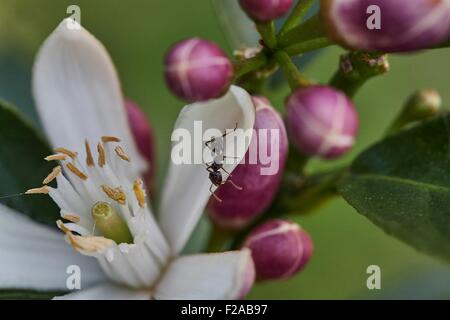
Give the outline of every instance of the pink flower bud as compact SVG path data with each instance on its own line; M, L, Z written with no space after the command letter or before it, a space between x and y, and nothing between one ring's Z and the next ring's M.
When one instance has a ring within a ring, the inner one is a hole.
M268 22L279 18L285 15L290 9L292 5L293 1L291 0L239 0L240 4L243 10L254 20L262 22Z
M268 280L286 279L292 277L304 267L310 259L313 252L313 243L308 233L295 223L277 219L273 220L269 220L252 231L245 241L243 246L249 248L252 252L252 257L255 265L257 281Z
M175 95L190 102L203 101L220 97L227 91L233 77L234 71L232 63L221 49L213 43L196 38L192 38L180 42L174 45L169 51L165 59L165 77L167 85Z
M287 113L287 128L292 142L302 153L313 156L319 156L328 159L337 157L348 151L353 145L358 129L358 117L355 109L349 98L342 92L328 86L312 86L305 89L300 89L291 94L286 103Z
M148 171L144 174L144 178L149 188L153 187L153 181L155 174L156 170L155 151L155 147L154 136L152 131L151 126L144 113L137 104L128 99L125 101L125 105L131 130L137 146L140 153L147 161L149 165Z
M450 37L450 1L446 0L322 0L321 8L322 14L326 22L326 28L329 35L339 43L354 49L387 52L403 52L423 49L436 45Z
M223 229L238 229L243 228L264 212L271 203L279 187L287 157L288 147L287 133L283 122L278 112L272 107L267 99L262 97L253 97L256 111L254 130L251 143L244 159L244 163L239 164L233 172L230 178L234 183L242 188L242 191L228 183L219 187L215 194L223 201L219 202L212 196L209 205L209 213L213 221Z

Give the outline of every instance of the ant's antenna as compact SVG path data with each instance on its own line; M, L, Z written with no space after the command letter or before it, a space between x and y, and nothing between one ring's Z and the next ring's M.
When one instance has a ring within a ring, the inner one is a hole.
M237 185L230 179L226 180L231 183L237 190L243 190L243 188Z

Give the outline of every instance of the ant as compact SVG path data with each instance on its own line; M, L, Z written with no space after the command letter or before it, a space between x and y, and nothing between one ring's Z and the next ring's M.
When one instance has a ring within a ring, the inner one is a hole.
M235 127L232 131L224 133L221 137L213 137L208 141L204 144L214 153L215 157L212 163L207 164L207 170L209 173L209 178L212 183L209 190L212 195L214 196L217 201L222 202L222 201L212 190L213 186L217 187L224 184L229 181L236 189L241 190L244 188L237 186L230 178L224 181L221 170L225 172L228 176L228 178L232 177L230 173L223 168L223 161L227 158L233 158L223 155L223 144L219 143L215 145L211 148L211 146L217 139L222 138L222 139L228 134L235 131L238 125L237 122Z

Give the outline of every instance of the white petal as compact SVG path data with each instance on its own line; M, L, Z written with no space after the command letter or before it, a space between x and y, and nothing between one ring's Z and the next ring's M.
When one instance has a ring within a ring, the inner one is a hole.
M65 147L81 153L83 161L85 155L84 140L88 139L92 146L96 145L101 136L109 135L120 137L132 161L133 178L144 170L146 165L143 159L138 152L129 127L118 77L116 71L106 50L98 40L83 28L77 29L69 29L67 23L75 23L69 19L65 19L56 29L43 44L37 56L33 71L33 92L38 112L46 133L49 139L54 147Z
M150 299L150 293L147 291L130 289L109 283L103 283L90 288L79 291L74 292L63 296L55 297L54 300L146 300Z
M81 287L87 287L104 280L105 278L95 259L83 256L73 250L64 240L62 233L50 229L33 221L27 217L0 204L0 288L25 289L54 290L67 290L66 282L70 274L66 273L68 267L72 265L80 266L81 276Z
M253 263L249 249L244 250L212 254L203 254L180 257L172 262L154 293L155 299L192 299L196 300L205 299L236 299L242 297L242 291L246 291L253 284L254 278L254 270Z
M168 174L163 192L160 209L160 224L174 252L177 253L181 251L198 221L210 196L209 189L211 185L205 164L176 164L171 161ZM237 123L239 129L249 132L253 129L255 115L254 106L248 93L241 88L233 86L225 96L219 99L201 103L197 103L186 106L181 112L175 125L175 129L187 129L195 139L193 143L201 146L192 150L193 158L202 158L202 153L205 141L194 135L194 121L202 121L203 131L210 129L216 129L220 132L233 129ZM230 174L245 155L251 136L249 135L245 143L245 148L238 149L238 153L234 155L239 159L234 159L234 164L226 164L224 167Z

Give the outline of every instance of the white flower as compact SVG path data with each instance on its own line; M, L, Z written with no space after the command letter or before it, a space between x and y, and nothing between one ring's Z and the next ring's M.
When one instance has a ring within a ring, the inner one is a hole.
M249 251L245 250L213 254L179 255L197 223L210 196L208 175L204 165L170 165L157 221L145 199L145 192L139 177L146 167L146 163L139 154L128 125L117 75L109 56L101 44L84 29L68 29L66 19L47 39L40 50L34 66L33 90L38 111L47 136L57 152L48 159L60 162L46 180L57 179L57 188L45 187L32 191L48 193L61 209L61 216L67 223L59 221L58 225L65 233L65 241L62 233L39 224L4 206L0 207L0 288L6 288L66 291L67 270L68 265L78 265L81 269L82 289L60 297L66 299L227 299L239 298L251 285L254 277L253 263ZM254 108L249 95L239 87L232 87L224 97L218 100L188 105L181 112L174 128L193 130L194 120L202 120L204 129L215 128L223 131L237 124L245 131L254 127ZM103 213L113 209L113 215L125 224L123 230L131 233L131 242L118 244L105 236L105 229L95 224L91 211L98 202L107 206L98 208ZM236 164L224 166L231 173ZM238 155L241 160L246 150Z

